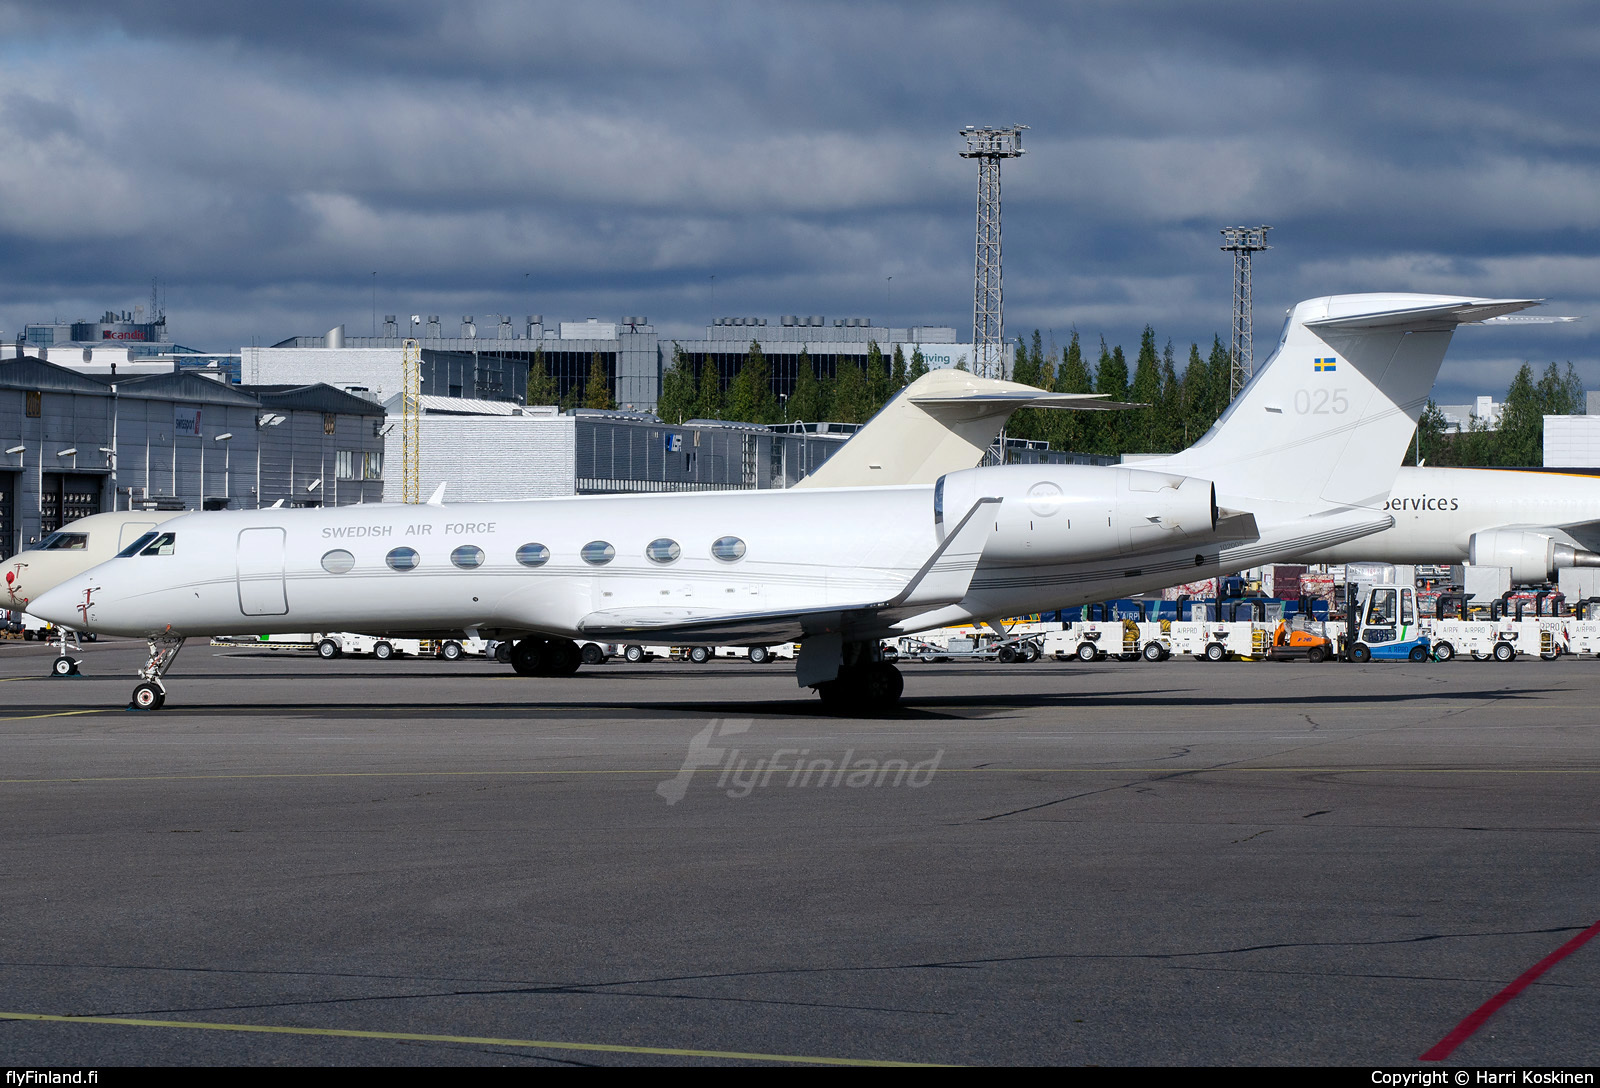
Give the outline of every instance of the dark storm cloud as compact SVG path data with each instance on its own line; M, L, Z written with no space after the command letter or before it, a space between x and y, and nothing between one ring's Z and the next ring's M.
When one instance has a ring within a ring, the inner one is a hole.
M969 326L973 169L956 155L962 123L1027 122L1028 157L1006 166L1007 331L1079 329L1132 347L1146 321L1185 347L1228 328L1229 270L1215 230L1232 222L1274 223L1273 250L1257 259L1257 324L1268 339L1293 300L1332 291L1397 289L1542 296L1591 319L1579 326L1463 333L1446 368L1441 397L1504 389L1513 360L1573 359L1599 385L1600 105L1590 90L1600 27L1587 5L1349 4L1317 11L1280 3L1170 4L281 3L276 5L59 0L48 7L0 3L0 327L130 305L160 275L182 340L217 347L366 322L381 312L542 312L555 319L642 312L681 335L718 313L822 313Z

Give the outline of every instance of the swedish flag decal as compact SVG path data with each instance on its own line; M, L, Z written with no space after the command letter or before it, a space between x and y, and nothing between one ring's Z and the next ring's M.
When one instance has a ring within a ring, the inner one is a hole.
M1314 371L1319 373L1335 371L1336 367L1336 358L1318 358L1313 360L1314 364Z

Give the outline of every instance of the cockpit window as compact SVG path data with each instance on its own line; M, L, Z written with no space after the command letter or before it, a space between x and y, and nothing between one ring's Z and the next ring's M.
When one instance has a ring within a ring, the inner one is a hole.
M158 536L155 532L147 532L139 537L117 554L119 558L131 557L138 554Z
M175 553L175 533L161 533L146 547L139 554L143 556L169 556Z
M39 546L39 550L87 550L88 533L71 533L58 531L49 535Z

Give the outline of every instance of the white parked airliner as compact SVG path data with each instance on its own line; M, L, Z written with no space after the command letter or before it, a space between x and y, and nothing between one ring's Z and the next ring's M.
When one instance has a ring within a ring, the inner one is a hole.
M159 527L112 560L35 598L30 612L80 630L150 637L151 656L133 696L136 706L158 708L166 699L162 678L188 635L350 628L376 633L458 630L517 640L513 663L522 673L576 668L576 638L719 644L802 641L797 678L837 708L889 706L901 695L899 672L877 657L878 640L898 633L1125 595L1327 548L1389 528L1394 518L1382 508L1455 326L1525 309L1533 301L1417 295L1346 295L1309 300L1294 307L1278 349L1202 441L1153 467L1001 466L951 472L929 485L589 497L490 503L262 510L188 515Z

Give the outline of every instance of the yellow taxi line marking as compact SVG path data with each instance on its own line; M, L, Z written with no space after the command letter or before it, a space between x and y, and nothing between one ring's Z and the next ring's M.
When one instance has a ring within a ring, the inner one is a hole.
M30 715L13 716L0 718L0 722L11 721L18 721L69 716L77 716L108 713L107 709L88 709L86 710L79 710L43 713Z
M245 773L202 775L163 775L0 779L0 785L15 784L93 783L235 780L352 779L466 777L520 777L598 775L705 775L722 772L722 766L698 769L668 768L531 770L513 771L499 770L380 772ZM1111 768L1060 767L989 767L975 768L937 768L934 776L960 774L1155 774L1160 775L1250 773L1339 774L1534 775L1600 775L1600 768L1424 768L1402 767L1186 767L1178 766Z
M110 1025L366 1039L430 1042L624 1054L847 1066L898 1067L929 1065L924 1063L746 1052L501 1038L342 1029L159 1020L94 1016L70 1016L0 1011L0 1019L65 1023L93 1023Z

